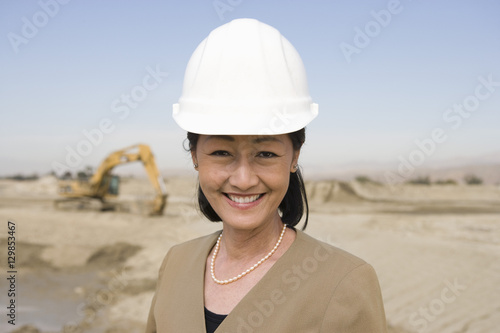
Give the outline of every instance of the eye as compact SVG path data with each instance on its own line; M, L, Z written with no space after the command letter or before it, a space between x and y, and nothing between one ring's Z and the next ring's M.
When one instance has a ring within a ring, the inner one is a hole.
M260 157L266 158L270 158L277 157L278 155L272 152L266 151L262 151L264 152L261 152L257 155Z
M209 155L214 156L222 156L220 157L230 156L230 153L226 151L220 150L218 150L213 152Z

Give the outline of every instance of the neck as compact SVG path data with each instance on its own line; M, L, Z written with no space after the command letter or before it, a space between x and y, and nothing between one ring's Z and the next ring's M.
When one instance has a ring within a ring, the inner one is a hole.
M274 219L272 223L268 223L256 229L236 229L224 224L223 235L221 241L220 255L229 261L252 260L256 257L265 255L271 250L278 240L283 228L283 224L278 214Z

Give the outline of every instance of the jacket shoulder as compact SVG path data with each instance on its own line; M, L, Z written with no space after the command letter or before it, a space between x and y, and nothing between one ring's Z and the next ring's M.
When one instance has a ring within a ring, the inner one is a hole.
M297 250L303 253L307 253L316 257L323 253L326 259L325 261L333 263L337 267L341 266L350 270L363 265L368 265L364 260L344 250L325 242L319 240L299 230L297 232Z
M172 255L179 253L198 251L203 251L207 249L207 248L211 249L215 243L221 231L218 231L211 234L203 236L172 246L168 252Z
M376 273L372 266L362 259L344 250L316 239L303 233L298 232L298 238L305 248L310 249L303 262L303 268L308 267L313 260L308 258L316 258L318 274L309 278L318 280L314 285L322 285L322 295L315 295L314 303L320 303L323 298L324 304L318 311L323 313L321 320L321 327L320 332L375 332L379 333L386 332L385 314L380 287Z
M204 262L208 254L215 243L220 231L218 231L211 234L194 239L172 246L167 252L163 260L159 270L159 284L160 284L168 265L173 265L179 267L184 267L196 265Z

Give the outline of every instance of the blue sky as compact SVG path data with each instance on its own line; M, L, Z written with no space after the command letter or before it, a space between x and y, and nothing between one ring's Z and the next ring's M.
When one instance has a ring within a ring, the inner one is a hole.
M236 18L251 17L274 26L294 45L302 57L308 74L310 92L321 113L308 127L308 138L301 157L301 164L306 168L335 168L348 165L382 166L395 169L402 158L408 160L416 150L424 151L414 141L429 142L435 129L442 129L441 141L427 146L428 151L412 157L423 157L422 167L436 162L459 158L478 159L500 153L500 2L493 0L459 1L318 1L223 0L219 1L125 1L42 0L38 1L1 1L0 6L0 175L49 171L56 165L67 166L68 150L85 151L73 164L72 171L91 165L96 166L109 152L140 142L151 145L161 169L191 169L188 153L181 148L186 133L179 129L171 117L172 107L181 93L184 70L192 52L211 30ZM130 94L148 74L155 71L160 74L154 87L126 112L113 112L123 94ZM90 133L101 125L108 131L85 147L85 132ZM455 104L467 108L461 115L452 109Z

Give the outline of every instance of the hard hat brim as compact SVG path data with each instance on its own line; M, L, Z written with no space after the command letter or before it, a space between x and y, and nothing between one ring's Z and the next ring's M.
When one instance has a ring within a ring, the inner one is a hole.
M318 104L309 102L307 106L307 111L304 113L304 107L299 109L291 107L274 108L270 110L252 110L251 106L244 106L248 110L241 112L241 106L237 106L239 112L235 112L235 107L225 106L225 110L221 110L221 106L217 106L217 112L209 112L212 110L207 110L207 104L203 104L203 109L198 112L193 111L195 107L188 102L173 104L173 117L177 124L183 129L189 132L208 135L276 135L290 133L302 129L314 119L318 114ZM188 107L191 112L181 112L182 107Z

